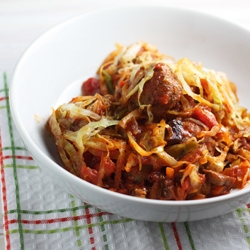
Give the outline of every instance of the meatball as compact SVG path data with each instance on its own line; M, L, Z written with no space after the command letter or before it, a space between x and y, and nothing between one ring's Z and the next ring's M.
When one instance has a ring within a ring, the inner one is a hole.
M166 117L168 110L174 108L180 99L182 94L182 87L176 76L172 71L169 66L163 63L157 63L154 68L154 73L151 79L144 84L143 91L140 97L140 102L145 105L150 104L152 108L152 112L155 117Z

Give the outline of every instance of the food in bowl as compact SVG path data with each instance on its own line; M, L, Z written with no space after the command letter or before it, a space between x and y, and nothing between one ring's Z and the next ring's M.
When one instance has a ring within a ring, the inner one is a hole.
M228 193L233 189L241 189L249 183L250 157L250 116L246 108L239 105L235 86L227 77L225 73L207 69L200 64L197 65L185 57L177 61L166 55L160 53L156 47L144 42L137 42L128 46L117 45L116 49L110 53L99 68L95 77L87 79L82 85L83 95L74 97L70 102L53 109L47 125L53 136L59 154L66 169L84 180L109 190L137 197L162 200L188 200L201 199L223 195Z

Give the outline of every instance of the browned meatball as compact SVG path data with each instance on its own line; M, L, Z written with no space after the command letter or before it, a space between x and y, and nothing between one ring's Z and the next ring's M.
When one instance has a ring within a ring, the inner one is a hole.
M182 94L182 87L177 78L168 65L161 63L155 65L153 77L144 84L143 91L141 95L140 100L141 104L152 104L152 112L155 117L164 117L167 115L167 111L175 107L177 103L180 99Z

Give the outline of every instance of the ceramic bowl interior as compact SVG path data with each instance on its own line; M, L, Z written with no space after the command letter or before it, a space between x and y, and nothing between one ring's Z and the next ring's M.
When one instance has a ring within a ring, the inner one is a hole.
M84 181L64 170L52 140L45 129L45 124L51 112L51 108L63 102L67 102L74 96L80 94L80 85L83 80L94 75L101 62L115 47L116 42L126 46L140 40L153 44L158 47L159 51L172 56L177 60L186 57L197 63L201 62L207 68L226 72L231 81L236 83L241 104L250 108L250 101L248 92L250 75L249 65L250 51L250 31L245 28L215 16L186 9L165 6L145 5L122 5L83 14L60 24L48 31L31 44L21 57L15 69L10 88L10 102L12 115L16 126L24 143L42 169L48 173L54 181L71 193L92 205L115 214L136 219L152 221L187 221L203 219L226 213L247 202L249 198L249 188L233 192L225 196L195 201L164 201L150 200L132 197L105 190Z

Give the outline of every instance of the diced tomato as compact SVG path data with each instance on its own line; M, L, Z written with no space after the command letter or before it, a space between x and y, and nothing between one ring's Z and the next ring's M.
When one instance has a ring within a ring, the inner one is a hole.
M235 187L236 188L243 188L249 179L249 165L248 161L244 161L239 165L234 166L230 168L227 168L222 172L226 175L236 178Z
M85 180L96 185L98 180L98 173L96 169L88 168L90 167L83 166L80 171L80 177Z
M200 106L194 109L192 114L194 118L195 118L201 121L202 122L210 129L215 126L219 124L218 123L214 114L210 111L204 107Z
M231 188L232 187L226 186L222 186L212 185L210 192L210 196L213 197L214 197L227 194L230 192Z
M101 161L101 164L103 164L105 172L104 176L105 175L106 176L110 176L113 172L114 174L115 168L115 163L108 157L103 157Z
M188 190L191 186L190 179L188 176L187 178L185 178L182 184L182 188L184 191Z
M91 78L87 79L84 83L83 81L82 88L82 93L85 95L95 95L96 93L100 93L100 83L98 79L94 78Z
M121 89L126 83L126 81L121 81L119 83Z

